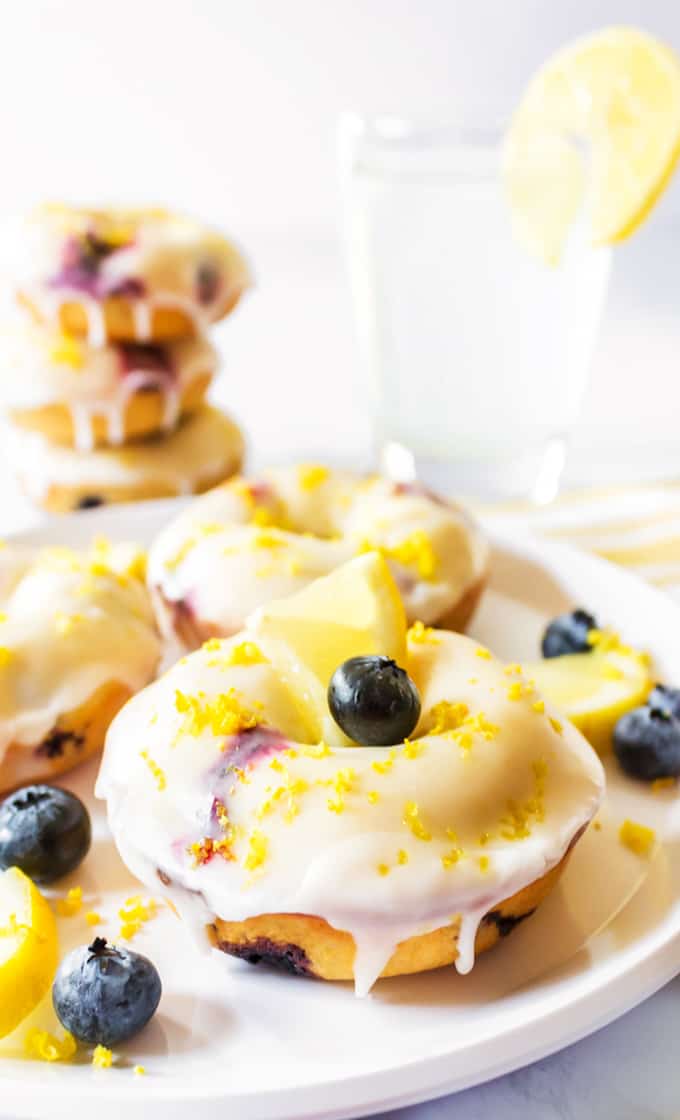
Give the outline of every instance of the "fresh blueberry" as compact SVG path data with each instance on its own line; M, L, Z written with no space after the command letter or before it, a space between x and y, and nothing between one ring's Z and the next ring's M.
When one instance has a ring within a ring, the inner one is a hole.
M328 687L328 704L334 720L351 739L365 745L388 745L402 741L415 729L420 713L420 698L415 685L406 672L390 658L372 655L355 657L347 660L335 670Z
M633 777L647 781L680 775L680 720L675 719L667 710L648 704L628 712L618 720L614 732L614 751L623 770Z
M104 504L104 499L95 494L83 496L78 502L76 508L82 510L97 508Z
M649 696L647 700L647 705L680 719L680 689L676 689L660 684L656 684Z
M590 651L591 647L588 642L588 636L591 630L597 629L597 622L591 614L581 608L559 616L550 622L543 636L541 647L543 658L551 658L574 653Z
M156 1011L161 995L161 980L153 963L145 957L131 950L108 945L106 939L97 937L90 946L82 946L69 953L61 963L53 983L52 996L55 1011L63 1027L81 1042L111 1047L129 1039L144 1027Z
M76 796L63 789L46 785L35 785L22 788L6 798L0 807L0 868L16 866L37 883L49 884L75 869L82 861L90 848L91 838L90 818L86 808Z

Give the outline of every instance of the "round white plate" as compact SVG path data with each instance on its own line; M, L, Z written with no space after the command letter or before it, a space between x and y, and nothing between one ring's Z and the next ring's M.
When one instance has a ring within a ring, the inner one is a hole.
M171 910L163 907L132 944L157 962L165 989L158 1014L146 1030L120 1050L115 1069L92 1070L87 1054L73 1064L35 1064L19 1057L28 1025L57 1029L48 999L1 1049L2 1113L18 1117L83 1115L89 1107L98 1118L238 1117L262 1120L357 1116L419 1101L489 1079L540 1057L599 1028L656 990L680 968L680 811L672 791L658 795L621 777L610 765L610 791L599 831L591 829L577 847L559 887L536 914L462 978L453 969L379 982L368 999L357 1000L349 984L330 985L262 970L214 953L201 954ZM547 618L577 603L595 611L602 623L616 626L626 639L653 652L659 678L680 683L680 608L622 571L563 547L508 535L495 535L491 584L472 631L508 660L536 658L539 634ZM89 802L96 838L85 865L59 889L81 884L87 907L98 910L106 920L93 931L80 916L60 920L63 949L87 941L95 931L116 939L120 902L140 889L122 865L109 838L101 809L90 796L97 766L87 764L65 781ZM78 544L99 533L147 542L177 505L156 504L66 517L22 536L22 540ZM640 859L619 844L616 831L624 815L655 827L665 839L652 860ZM146 1066L146 1077L132 1074L136 1062Z

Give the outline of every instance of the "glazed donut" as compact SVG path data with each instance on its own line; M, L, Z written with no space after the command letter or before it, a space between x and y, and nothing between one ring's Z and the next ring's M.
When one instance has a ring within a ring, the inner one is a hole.
M2 436L3 450L27 497L50 512L64 512L115 503L199 493L210 488L239 469L243 458L244 444L240 429L229 417L205 404L182 420L174 431L114 448L100 448L88 453L50 443L42 434L7 424Z
M380 548L388 558L410 619L463 630L477 603L487 577L488 547L478 528L458 506L442 501L417 488L374 477L367 478L314 464L271 470L256 479L235 478L195 501L163 530L149 553L149 584L163 634L177 638L187 648L195 648L212 635L228 636L241 629L248 614L260 604L292 593L366 548Z
M1 332L6 361L0 383L0 405L16 425L41 432L50 442L73 446L84 452L103 444L117 445L135 438L173 429L181 415L194 410L202 402L218 363L215 350L205 338L184 339L158 344L114 343L95 349L84 341L24 320L9 325Z
M261 634L255 626L227 640L212 639L125 705L109 731L96 793L107 801L108 817L119 852L131 871L152 889L164 888L183 917L227 953L331 980L354 979L358 994L367 992L379 976L416 972L454 962L461 973L473 967L475 950L484 950L531 912L558 879L569 852L599 806L605 782L601 763L584 738L535 693L517 665L504 667L474 641L454 633L415 627L410 631L407 666L423 704L413 736L390 748L349 744L329 715L322 684L283 642Z
M0 551L0 792L34 781L50 780L102 748L107 727L124 702L152 679L160 656L160 642L143 582L143 557L134 546L111 546L101 539L86 553L63 548L28 549L6 544Z
M88 337L96 347L108 339L139 342L160 341L202 333L208 325L222 318L233 309L250 282L247 264L233 243L194 220L158 208L97 210L56 204L39 206L18 226L7 250L18 297L37 319L53 324L70 334Z

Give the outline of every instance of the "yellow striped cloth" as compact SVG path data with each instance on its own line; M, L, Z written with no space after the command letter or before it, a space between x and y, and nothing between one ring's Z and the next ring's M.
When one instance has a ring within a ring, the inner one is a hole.
M515 524L519 521L531 531L567 542L625 566L680 600L680 481L567 493L548 507L494 510L494 520Z

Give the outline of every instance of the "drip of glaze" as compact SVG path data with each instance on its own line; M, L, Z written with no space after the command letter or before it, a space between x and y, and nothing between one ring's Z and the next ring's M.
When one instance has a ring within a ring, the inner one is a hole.
M182 312L190 321L195 335L201 335L214 320L214 308L200 306L195 299L166 292L158 293L129 300L132 309L135 340L142 343L150 341L152 334L153 313L156 308L175 309ZM54 289L42 287L37 291L32 292L31 297L47 320L59 323L61 306L69 302L78 303L83 307L87 318L87 339L91 346L100 347L106 343L107 335L104 302L91 296L78 289L64 288Z

